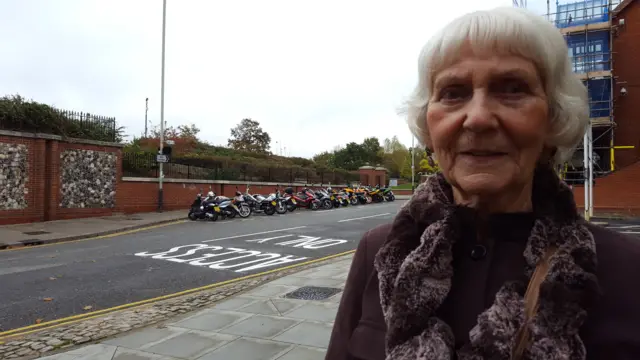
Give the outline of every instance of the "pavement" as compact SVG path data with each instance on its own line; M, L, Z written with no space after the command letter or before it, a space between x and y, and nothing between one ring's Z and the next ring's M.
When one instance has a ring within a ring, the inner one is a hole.
M205 360L320 360L324 358L334 320L351 262L351 256L344 256L338 261L284 277L217 304L212 307L180 318L71 351L41 358L51 360L93 359L98 360L192 359Z
M169 223L180 220L185 220L187 211L179 210L160 213L143 213L127 215L120 214L111 216L42 222L0 226L0 249L37 245L68 241L106 235L161 224Z
M269 216L256 214L246 219L183 222L165 226L148 228L113 236L0 251L0 338L7 331L75 316L85 315L119 306L162 297L196 288L229 281L354 250L363 234L377 225L390 222L404 201L322 211L298 211L284 215Z

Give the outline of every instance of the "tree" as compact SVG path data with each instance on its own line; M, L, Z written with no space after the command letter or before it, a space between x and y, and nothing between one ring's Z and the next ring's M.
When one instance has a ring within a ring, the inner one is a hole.
M179 125L177 129L180 138L198 140L197 134L198 135L200 131L200 129L193 124L189 124L191 125Z
M314 156L313 160L317 166L327 168L334 168L335 166L335 157L334 153L325 151L321 153Z
M440 169L438 163L429 158L430 159L422 159L419 164L420 172L427 174L433 174L440 171Z
M354 142L349 142L345 148L338 151L334 153L334 163L335 167L347 170L356 170L364 164L365 153L362 145L358 144Z
M269 153L269 151L271 140L270 135L261 128L259 122L246 118L241 121L236 127L231 130L231 136L228 141L228 146L236 150L261 153Z
M392 137L394 138L384 140L384 165L390 172L390 177L398 177L402 176L403 169L405 169L405 165L408 159L409 161L409 173L410 171L410 154L408 149L398 140L397 136Z
M380 165L383 161L383 156L384 152L382 147L377 137L365 138L361 145L363 153L363 158L364 162L370 165Z

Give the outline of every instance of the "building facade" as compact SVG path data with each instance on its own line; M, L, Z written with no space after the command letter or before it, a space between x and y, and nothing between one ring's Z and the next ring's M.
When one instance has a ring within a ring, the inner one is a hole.
M640 50L638 42L640 33L640 14L638 10L638 1L632 0L619 1L609 0L588 0L561 4L556 1L556 13L546 15L564 35L567 43L573 70L582 80L588 90L591 122L590 140L592 153L593 174L595 178L603 177L620 168L628 166L640 161L640 120L630 106L635 100L635 104L640 104L640 94L638 70ZM582 146L563 170L565 179L569 182L580 183L584 181L583 151Z

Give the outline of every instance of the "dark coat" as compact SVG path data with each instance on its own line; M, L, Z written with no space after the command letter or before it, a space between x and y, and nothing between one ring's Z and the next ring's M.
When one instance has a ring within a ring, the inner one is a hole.
M597 303L589 312L587 321L582 327L580 333L587 349L587 359L617 360L640 359L640 240L597 226L589 224L589 229L595 239L598 263L597 275L602 294ZM326 356L326 360L385 360L385 344L386 326L380 303L378 275L374 266L374 258L390 233L391 223L378 227L366 233L359 244L346 283ZM502 280L496 279L501 284L491 284L491 272L501 274L521 266L517 261L513 264L492 264L490 269L481 269L472 276L484 275L485 283L472 281L459 287L455 297L464 301L444 303L442 307L442 318L447 318L456 333L468 331L470 325L463 322L475 321L474 317L486 306L488 300L476 294L487 294L493 288L502 284ZM510 243L516 259L522 254L521 249Z

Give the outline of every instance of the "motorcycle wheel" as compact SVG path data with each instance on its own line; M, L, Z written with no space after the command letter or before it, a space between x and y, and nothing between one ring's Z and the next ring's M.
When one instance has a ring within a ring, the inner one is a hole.
M297 208L297 206L292 204L288 204L286 208L287 208L287 211L292 212L296 210Z
M231 211L231 212L227 214L227 217L230 219L236 218L235 217L237 213L235 211Z
M218 215L217 213L213 213L211 217L209 219L212 221L217 221L218 219Z
M370 196L366 196L366 203L369 204L373 201L372 197Z
M386 200L390 202L395 200L395 196L393 195L388 195L386 198Z
M188 215L188 218L193 221L196 221L198 217L196 215L193 211L190 211Z
M284 203L280 201L280 202L277 203L276 208L276 212L281 215L287 213L287 208Z
M252 211L251 212L251 208L248 205L244 204L242 204L239 208L238 215L242 218L246 218L250 216Z
M268 206L264 211L265 214L270 216L275 214L276 210L276 208L272 206Z
M310 209L315 211L319 209L319 205L318 202L315 201L310 204Z
M333 208L333 204L330 200L326 199L323 202L322 207L326 210L332 209Z
M382 196L378 195L377 195L372 199L377 203L379 203L384 201L384 198Z
M359 204L358 199L354 197L350 199L351 206L352 205L354 206Z

